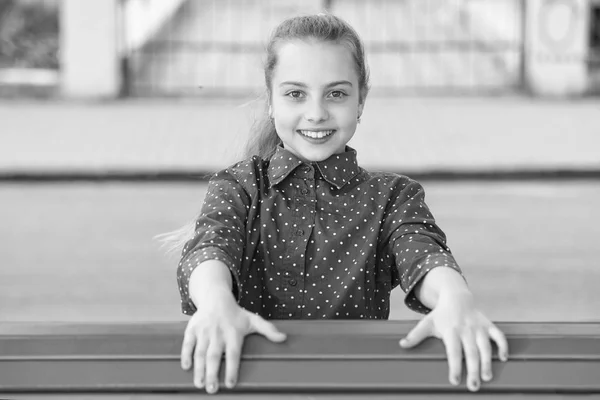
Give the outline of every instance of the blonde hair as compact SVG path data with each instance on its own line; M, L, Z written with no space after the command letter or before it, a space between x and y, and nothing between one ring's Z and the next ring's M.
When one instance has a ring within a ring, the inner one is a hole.
M155 236L154 239L160 242L160 247L169 255L178 253L182 253L185 245L194 235L195 231L196 219L193 219L183 226L173 231L163 233Z

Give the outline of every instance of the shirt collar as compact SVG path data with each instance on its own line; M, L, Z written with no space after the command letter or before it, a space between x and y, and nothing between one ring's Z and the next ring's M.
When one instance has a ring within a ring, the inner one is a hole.
M347 145L345 153L335 154L323 161L310 163L319 171L324 180L339 189L349 182L352 178L358 174L359 170L357 162L357 151ZM269 179L272 185L277 185L282 181L298 167L306 164L295 155L279 145L271 159L268 170Z

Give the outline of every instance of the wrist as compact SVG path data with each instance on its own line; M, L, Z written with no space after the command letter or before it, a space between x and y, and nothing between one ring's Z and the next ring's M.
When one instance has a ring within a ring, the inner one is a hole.
M466 284L462 285L449 285L440 287L438 294L439 297L456 296L466 297L473 296L473 293Z
M445 300L459 298L466 298L472 295L463 277L455 269L443 266L440 266L429 271L425 276L420 284L416 288L415 294L420 301L426 306L433 309L439 303L441 299Z
M473 300L474 297L473 294L466 285L461 287L445 287L441 288L438 294L438 300Z
M232 288L232 279L228 267L222 262L215 260L208 260L197 266L191 274L188 285L188 292L192 302L196 305L207 302L207 299L212 299L216 297L227 296L233 297Z
M217 311L229 305L237 303L233 294L229 288L223 285L218 285L214 286L197 286L190 289L189 296L197 310L211 311Z

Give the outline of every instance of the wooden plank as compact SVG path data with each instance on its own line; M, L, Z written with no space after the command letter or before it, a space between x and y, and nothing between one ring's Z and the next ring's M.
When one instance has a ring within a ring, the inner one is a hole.
M49 336L70 334L75 335L116 335L120 334L142 336L167 335L183 335L187 321L178 322L136 322L102 323L94 322L86 323L42 322L3 322L0 326L0 340L7 336L15 335L20 336L31 336L42 335ZM277 320L271 321L288 334L315 335L325 336L345 334L358 335L392 335L400 337L409 332L419 320L371 321L341 320ZM600 336L600 320L596 322L496 322L497 326L507 335L514 336L573 336L580 337L584 336L595 337Z
M138 336L121 334L117 335L78 336L74 335L23 337L18 336L2 338L0 349L0 361L13 360L90 360L94 359L125 360L129 359L138 360L178 360L182 342L182 335L174 336ZM442 342L431 337L420 345L418 351L406 350L399 347L397 336L377 335L366 337L362 335L344 335L336 336L302 335L294 334L284 343L275 345L258 336L249 336L245 343L243 359L248 360L334 360L341 359L358 360L362 359L421 360L425 359L438 360L445 360L446 356ZM570 359L600 361L600 338L586 337L511 337L509 341L512 359L533 360Z
M99 394L65 393L56 394L48 393L25 394L15 393L10 394L10 400L67 400L71 399L86 400L194 400L211 396L199 391L195 393L154 393L150 394L144 393L121 393ZM337 400L365 400L365 393L326 394L280 394L276 393L244 394L243 395L225 392L220 392L217 398L221 400ZM596 400L600 399L600 395L555 393L551 394L537 394L533 396L529 394L504 394L479 392L468 394L469 398L496 400L504 399L517 400L556 400L567 399ZM465 399L465 393L435 393L425 394L409 393L387 394L383 393L371 397L378 400L461 400Z
M367 393L382 395L407 393L450 394L466 392L464 385L453 387L447 381L448 368L444 349L440 341L431 338L414 350L403 350L398 345L398 340L413 324L409 322L337 321L279 321L279 327L290 334L287 342L276 345L259 336L250 336L245 344L238 387L231 394L277 394L320 395ZM191 372L181 370L178 362L184 323L166 324L67 325L57 324L21 324L5 325L0 328L0 399L7 393L138 393L165 392L183 394L198 391L193 387ZM506 363L493 360L494 381L482 385L482 392L489 394L600 394L600 324L520 324L502 326L507 333L511 350L510 360Z
M357 360L335 359L326 360L244 360L240 370L240 381L235 391L244 393L254 391L296 393L321 393L326 392L349 393L359 391L364 393L435 392L467 391L463 385L454 388L447 380L447 364L440 360L411 360L367 359ZM52 391L108 392L121 391L151 392L188 392L197 390L192 386L192 374L181 370L176 360L100 360L86 360L13 361L0 363L0 390L7 391L47 392ZM599 362L560 360L545 360L531 361L513 360L507 364L494 363L493 371L496 379L492 382L483 385L485 391L508 393L522 392L541 393L561 392L574 393L600 393L600 384L598 380Z

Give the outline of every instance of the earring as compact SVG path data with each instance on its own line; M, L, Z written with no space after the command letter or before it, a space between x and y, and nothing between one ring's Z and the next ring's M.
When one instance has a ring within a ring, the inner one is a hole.
M357 119L357 123L360 124L361 122L361 116L358 116Z
M273 115L272 108L270 105L268 108L268 117L271 119L273 119Z

